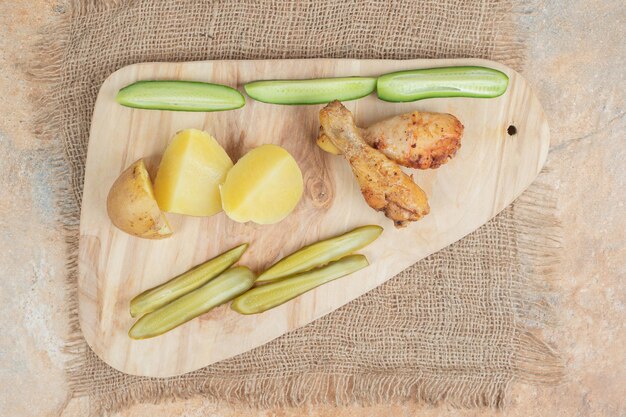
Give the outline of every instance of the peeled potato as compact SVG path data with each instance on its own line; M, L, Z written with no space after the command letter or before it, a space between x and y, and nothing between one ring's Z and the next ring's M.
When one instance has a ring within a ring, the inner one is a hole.
M221 188L222 205L225 212L230 218L238 222L252 221L259 224L272 224L280 221L293 211L302 196L303 188L302 174L294 158L282 147L275 145L263 145L250 151L238 161L228 173L225 181Z
M134 163L123 172L114 183L109 192L107 200L107 209L108 215L114 225L123 231L132 235L149 239L162 239L170 236L172 232L166 218L159 208L154 196L152 185L144 161L140 159Z
M219 186L224 180L233 163L225 151L213 137L206 132L195 129L186 129L177 133L168 146L162 158L155 180L154 187L156 199L160 208L166 212L197 216L211 216L222 210Z

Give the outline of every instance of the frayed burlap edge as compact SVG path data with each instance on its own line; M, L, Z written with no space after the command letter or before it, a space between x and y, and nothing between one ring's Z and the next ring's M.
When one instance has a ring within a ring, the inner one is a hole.
M501 408L506 405L511 382L519 381L534 384L556 385L563 380L564 366L559 354L527 328L550 329L555 323L552 304L548 301L553 292L551 283L560 247L560 227L554 215L556 200L552 187L540 182L545 173L513 204L513 221L518 237L516 250L526 269L516 283L518 294L512 294L512 298L520 301L517 307L517 343L519 347L511 361L515 364L516 376L505 375L487 380L455 380L430 374L410 374L378 375L370 373L358 375L309 374L270 380L236 378L220 380L218 385L209 380L199 383L132 386L122 394L100 395L91 411L93 415L115 411L141 401L157 402L192 397L201 393L221 402L245 404L255 407L295 406L326 403L344 405L356 402L362 405L410 400L432 404L444 403L461 408L484 406ZM37 101L38 114L34 120L35 132L45 140L54 141L65 134L62 119L58 116L55 90L61 80L64 55L73 18L130 4L133 0L69 0L60 21L44 29L35 46L29 72L34 82L47 83L48 89ZM71 173L70 160L60 145L58 150L50 156L57 187L58 223L67 244L67 274L65 280L69 318L68 338L64 350L69 357L65 367L72 396L84 394L77 382L83 379L86 346L78 321L77 260L80 210L80 196L73 191L69 179ZM505 4L499 16L507 17L497 24L503 34L497 39L492 58L521 71L525 57L524 36L516 20L535 11L536 3L532 0ZM267 393L259 398L258 392Z

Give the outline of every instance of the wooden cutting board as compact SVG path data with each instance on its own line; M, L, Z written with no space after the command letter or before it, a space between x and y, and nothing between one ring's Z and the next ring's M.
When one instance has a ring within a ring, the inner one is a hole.
M317 59L313 60L217 61L182 63L147 63L128 66L113 73L102 85L94 110L87 158L80 227L79 280L79 318L85 338L97 355L116 369L131 374L160 377L182 374L250 350L323 316L376 287L419 260L455 242L490 220L528 187L543 167L549 147L549 128L540 103L527 83L518 73L498 63L474 59L389 61L385 60ZM248 100L241 110L212 113L194 113L135 110L117 105L114 98L119 89L135 81L150 79L178 79L216 82L240 88L246 82L262 79L327 77L360 75L375 76L397 70L453 65L481 65L500 69L510 76L508 92L496 99L448 98L398 104L382 102L374 95L344 104L355 114L358 125L365 126L394 115L417 110L454 113L466 127L461 149L455 158L437 170L412 171L415 180L428 194L432 212L424 219L398 231L389 219L367 207L346 161L317 149L314 141L318 131L318 113L321 106L278 106ZM110 187L119 174L135 160L145 157L153 172L172 135L183 128L198 128L212 133L235 161L251 148L268 142L284 146L297 160L303 172L306 193L294 213L277 225L236 224L221 213L207 219L167 214L175 235L168 239L153 241L132 237L114 228L107 216L105 202ZM372 263L368 268L321 287L279 307L259 315L242 316L223 306L162 336L134 342L126 335L134 320L128 315L130 298L240 243L249 242L251 246L240 262L258 271L304 245L367 224L380 224L385 232L374 244L362 251ZM506 133L510 126L516 127L514 136Z

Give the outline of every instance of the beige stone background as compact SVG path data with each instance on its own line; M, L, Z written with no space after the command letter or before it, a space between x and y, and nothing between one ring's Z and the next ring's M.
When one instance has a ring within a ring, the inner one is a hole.
M626 416L626 285L626 123L625 112L626 36L626 6L623 0L546 0L540 13L523 17L523 24L531 28L528 63L524 73L539 95L551 123L552 145L548 165L553 170L549 177L558 190L558 216L564 227L564 246L557 276L557 328L545 334L550 343L561 348L566 360L568 376L563 384L555 388L514 386L510 405L503 413L492 410L457 410L446 407L429 407L413 405L335 408L330 406L260 411L231 408L200 398L157 405L138 405L116 416L370 416L374 417L419 415L428 416ZM33 37L39 29L65 11L61 3L51 0L0 0L0 270L0 416L83 416L88 408L86 399L70 399L63 369L65 358L62 348L66 327L66 307L64 303L64 246L54 222L53 183L48 155L51 144L39 139L29 124L37 109L28 99L37 90L24 76Z

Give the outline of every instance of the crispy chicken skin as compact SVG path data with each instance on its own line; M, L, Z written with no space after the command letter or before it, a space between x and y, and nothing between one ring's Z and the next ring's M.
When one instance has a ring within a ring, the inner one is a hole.
M361 130L355 126L353 114L338 101L334 101L320 111L320 122L327 136L341 152L349 163L358 182L362 193L367 203L376 210L383 211L386 216L394 221L395 227L404 227L410 222L418 220L429 212L427 197L423 190L412 181L411 177L404 173L399 166L377 150L368 145L363 139Z
M385 154L388 158L406 167L421 169L436 168L444 164L455 155L461 144L464 127L456 117L450 114L423 112L415 111L415 112L399 115L382 121L362 130L362 136L366 143ZM324 129L320 128L320 137L317 141L326 141Z

